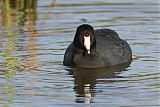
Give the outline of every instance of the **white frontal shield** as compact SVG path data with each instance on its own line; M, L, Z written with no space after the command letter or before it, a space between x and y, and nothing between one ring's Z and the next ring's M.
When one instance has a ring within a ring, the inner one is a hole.
M85 37L87 36L84 36L84 45L87 50L88 54L90 54L90 34L89 36Z

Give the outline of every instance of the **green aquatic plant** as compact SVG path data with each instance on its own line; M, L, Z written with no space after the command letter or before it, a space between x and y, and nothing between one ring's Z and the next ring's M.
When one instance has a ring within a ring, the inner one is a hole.
M10 106L6 104L1 107L10 107Z
M7 62L6 66L12 69L12 70L19 71L24 69L24 65L23 67L18 57L14 56L12 56L12 55L8 53L4 53L3 56L4 58Z
M20 71L25 69L25 67L23 65L20 57L15 55L15 52L18 52L18 47L15 46L15 44L19 42L17 35L21 34L21 30L15 30L15 27L20 26L25 26L25 25L27 21L32 25L34 26L36 18L36 12L37 4L37 0L2 0L4 1L0 1L0 17L2 20L0 23L2 25L6 27L5 31L3 31L3 34L6 35L6 39L3 51L2 56L5 61L2 64L2 65L7 72L6 77L11 77L17 72L15 71ZM32 30L30 25L29 27L27 23L26 27L30 29L28 30Z
M4 105L1 107L10 107L10 104L15 100L13 96L16 94L15 87L14 83L12 82L8 79L5 84L3 82L2 85L6 86L5 87L5 90L0 90L8 96L4 99L0 99L0 104L2 101ZM2 84L0 84L0 85L1 85Z
M4 21L2 22L2 26L3 24L6 28L6 32L5 30L6 33L5 33L7 37L6 44L3 46L5 46L3 51L5 52L2 55L3 59L4 57L5 67L7 68L4 68L9 70L5 70L8 72L6 74L5 72L6 78L10 78L17 72L15 71L23 70L24 68L21 63L19 58L12 53L16 51L17 51L18 48L15 45L16 41L17 43L16 36L19 32L14 30L14 28L17 22L15 20L14 22L15 18L16 17L11 14L15 13L17 12L13 9L12 9L13 7L12 8L11 6L11 2L13 3L12 5L14 6L14 3L15 3L19 1L17 0L16 1L14 2L12 1L10 0L5 0L0 2L4 5L0 5L3 7L0 7L3 11L4 10L1 15L1 16Z
M14 97L16 94L14 83L11 81L16 73L25 69L25 67L21 59L23 56L18 55L15 53L20 53L19 49L20 48L16 45L21 42L18 36L21 36L21 33L24 31L21 29L21 25L25 27L26 21L30 20L34 22L35 24L36 16L37 0L0 0L0 25L4 27L6 29L2 31L0 31L0 36L2 35L4 45L3 43L2 46L0 42L0 54L2 59L0 63L0 77L5 78L6 81L1 83L0 82L0 87L1 85L5 88L1 90L0 90L5 96L2 100L0 97L0 103L3 102L1 106L4 107L10 107L11 105L14 101L15 100ZM30 17L28 18L29 15L34 17L30 19Z

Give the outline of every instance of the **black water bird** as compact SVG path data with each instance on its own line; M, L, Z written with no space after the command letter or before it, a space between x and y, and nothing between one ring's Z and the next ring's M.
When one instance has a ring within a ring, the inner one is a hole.
M84 68L94 68L107 67L115 65L117 65L125 63L131 63L132 59L132 52L130 47L128 43L124 40L120 39L118 35L114 30L108 29L100 29L94 30L92 26L87 24L83 24L78 27L73 41L67 48L65 53L63 62L64 66L72 66Z

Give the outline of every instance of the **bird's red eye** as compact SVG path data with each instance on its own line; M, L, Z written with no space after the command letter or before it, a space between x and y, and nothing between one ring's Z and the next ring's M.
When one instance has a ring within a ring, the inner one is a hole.
M83 35L80 35L80 38L83 39Z
M91 36L90 34L91 38L95 38L94 37L93 33Z

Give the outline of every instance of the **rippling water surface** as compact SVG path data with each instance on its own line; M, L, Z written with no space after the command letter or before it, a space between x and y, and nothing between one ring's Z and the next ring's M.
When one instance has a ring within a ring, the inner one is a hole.
M159 66L160 54L160 19L160 5L158 0L141 0L143 1L135 0L124 1L116 0L79 0L34 0L34 2L23 2L24 0L20 2L9 0L2 0L0 3L0 78L0 107L59 107L63 106L68 107L99 107L140 106L146 107L147 106L160 106L160 86L159 81L160 71ZM73 39L75 33L76 27L83 23L88 23L94 26L95 29L102 28L109 28L115 30L120 36L122 38L128 41L133 51L133 60L130 66L126 68L120 67L115 67L99 69L76 69L62 66L63 57L65 50Z

